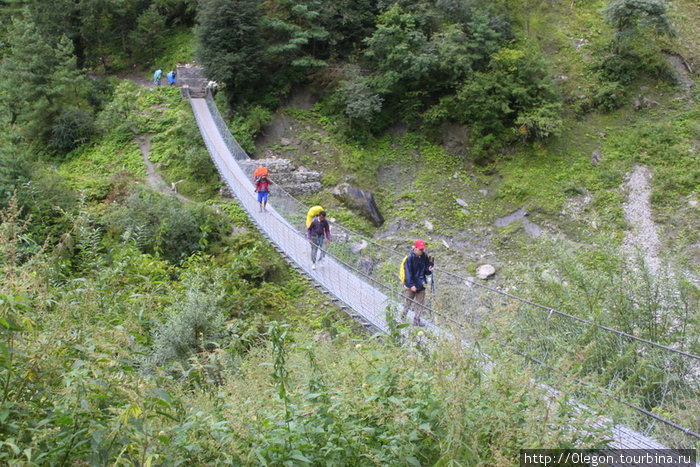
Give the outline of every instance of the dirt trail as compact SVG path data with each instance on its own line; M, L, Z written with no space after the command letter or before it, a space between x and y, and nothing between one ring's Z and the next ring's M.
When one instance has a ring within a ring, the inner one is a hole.
M150 142L151 135L147 134L143 135L135 135L135 139L140 149L147 173L147 183L155 190L165 194L173 194L185 202L191 201L188 198L178 193L173 185L168 185L168 184L157 171L154 164L149 160L148 155L150 153L151 141Z
M639 254L641 254L650 272L655 275L659 272L661 264L659 257L660 243L656 225L653 221L650 202L652 173L648 168L636 165L627 182L628 196L624 208L625 217L630 226L623 242L623 250L631 263L634 263Z

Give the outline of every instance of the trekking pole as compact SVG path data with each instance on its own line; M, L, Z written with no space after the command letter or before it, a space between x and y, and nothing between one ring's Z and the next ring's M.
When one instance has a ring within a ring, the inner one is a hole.
M430 277L430 289L431 293L428 302L428 307L432 310L432 306L433 296L435 292L435 283L434 278L435 272L433 268L433 270L429 277ZM429 256L429 264L434 267L434 256Z

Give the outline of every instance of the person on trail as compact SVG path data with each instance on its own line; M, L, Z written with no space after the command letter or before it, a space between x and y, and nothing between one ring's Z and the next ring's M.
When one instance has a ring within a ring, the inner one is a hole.
M172 70L170 70L167 74L166 76L169 82L170 87L175 85L175 83L176 71Z
M426 276L432 274L433 268L425 251L425 243L421 240L417 240L408 256L406 258L403 265L405 294L406 298L402 314L402 319L406 319L408 313L411 308L414 308L413 326L424 326L425 324L419 319L422 312L425 295L425 290ZM414 307L414 302L419 305Z
M215 97L218 91L218 84L216 81L210 80L207 84L207 89L209 89L211 91L212 97Z
M160 86L161 82L162 75L162 71L161 69L157 69L154 74L154 83L156 86Z
M258 201L260 205L260 212L265 212L269 193L269 185L273 183L268 179L267 174L262 174L256 181L256 186L255 190L258 195Z
M328 246L331 242L329 222L326 219L326 211L320 211L317 216L314 217L307 229L307 235L308 239L311 244L311 251L312 269L315 269L317 252L320 248L321 253L318 259L319 263L325 256L325 250L323 249L324 239L324 235Z

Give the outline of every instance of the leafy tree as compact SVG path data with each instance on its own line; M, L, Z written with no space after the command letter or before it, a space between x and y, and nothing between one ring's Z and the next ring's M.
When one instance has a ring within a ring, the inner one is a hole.
M108 58L112 49L112 44L118 43L120 29L118 25L116 9L118 3L107 0L80 0L79 8L80 14L80 35L86 46L85 55L86 65L92 67L100 65L105 72L109 69Z
M165 22L165 18L160 11L151 1L141 0L122 0L114 5L114 27L119 33L114 37L115 43L111 44L110 50L114 55L112 62L112 66L124 64L120 61L121 56L127 56L133 59L135 58L135 52L140 52L139 48L142 44L136 45L132 42L132 34L142 26L142 16L146 17L146 26L153 27L153 38L157 45L163 42L161 39L165 39L165 27L160 24ZM157 15L149 13L153 9ZM137 57L137 62L142 57Z
M262 60L262 51L259 0L241 0L237 1L221 0L203 0L197 18L199 24L195 31L197 43L196 50L197 59L204 67L205 74L210 78L224 84L230 102L242 101L255 91L264 88L265 78L261 76Z
M320 52L326 49L329 33L321 23L322 2L318 0L269 0L262 3L263 9L265 13L264 20L265 40L267 45L266 53L270 61L275 64L283 63L305 70L312 67L325 66Z
M152 35L152 40L158 37L157 34L162 32L161 20L153 13L145 13L151 9L157 14L157 7L151 7L151 2L143 0L79 0L79 11L80 15L78 29L80 33L81 40L85 45L85 64L90 67L100 66L105 71L125 65L123 58L138 50L130 46L133 39L132 32L140 28L157 28ZM143 42L136 42L135 47L143 46ZM144 20L138 20L145 14Z
M9 50L0 66L0 107L5 109L7 122L11 125L17 125L24 136L30 139L41 138L47 140L54 120L67 109L77 108L84 103L85 83L81 72L77 66L72 43L64 34L55 42L50 37L44 37L34 23L20 18L14 18L10 36Z
M380 13L386 12L394 8L398 8L404 12L414 16L417 27L429 38L433 32L439 29L442 25L443 21L440 13L435 7L433 0L378 0L378 6Z
M361 45L362 40L371 34L374 28L378 11L375 0L348 0L341 2L322 2L320 20L324 28L329 34L327 42L329 49L325 54L331 59L337 59L344 58L356 51Z
M12 0L10 3L14 4L16 9L15 13L10 13L10 17L23 16L23 9L27 19L35 23L38 29L46 36L56 38L66 35L74 44L77 56L82 57L82 43L79 32L79 15L77 2L72 0Z
M471 71L485 71L490 62L492 54L496 52L509 40L513 38L509 22L504 22L500 17L491 15L481 8L476 8L469 2L453 2L464 6L460 9L449 1L438 2L448 24L437 34L432 39L436 44L440 58L439 62L443 80L447 80L451 85L466 78Z
M96 66L100 63L105 70L111 65L124 63L120 58L129 55L129 33L136 28L138 17L146 10L152 2L147 0L121 0L117 1L99 0L9 0L14 5L23 4L29 13L31 19L43 34L57 38L65 34L73 43L79 66Z
M377 27L373 35L365 40L366 45L365 56L378 72L373 80L377 89L383 93L401 93L408 89L414 89L433 71L437 63L437 55L429 43L427 38L420 29L415 15L403 11L397 5L379 16Z
M625 46L634 36L650 29L657 33L666 34L671 34L672 30L667 13L668 9L666 3L662 0L612 0L604 10L605 19L615 28L615 53L619 53L621 47Z
M129 33L130 43L134 58L140 63L144 64L148 63L154 65L156 64L156 57L164 50L163 39L166 34L166 18L159 13L155 4L148 8L138 18L136 22L136 28Z
M453 108L452 115L461 123L468 124L480 134L498 134L502 133L508 121L513 119L515 112L511 105L511 91L508 73L502 72L477 72L457 92L456 99L447 101Z
M375 114L381 110L382 102L382 98L373 92L367 80L358 76L343 82L343 91L346 102L346 113L348 117L362 121L369 122Z
M484 10L479 9L473 11L470 20L465 23L465 32L469 38L469 53L472 58L474 69L486 69L490 62L491 56L501 48L513 41L514 37L510 21L505 17L497 15L489 15Z
M197 8L197 0L154 0L154 5L157 5L159 11L163 13L166 18L166 25L174 25L193 26L195 20Z
M444 30L434 36L433 41L436 47L436 51L439 58L437 68L437 80L441 81L445 86L450 86L457 81L466 78L473 70L473 66L474 60L479 56L474 56L471 52L472 45L468 37L459 25L455 24L447 25Z
M500 136L512 125L517 123L520 127L521 135L528 137L545 137L557 133L562 121L559 115L560 101L547 78L543 66L535 52L516 49L503 49L494 55L489 72L477 72L457 92L456 99L445 101L459 122L471 125L478 134Z

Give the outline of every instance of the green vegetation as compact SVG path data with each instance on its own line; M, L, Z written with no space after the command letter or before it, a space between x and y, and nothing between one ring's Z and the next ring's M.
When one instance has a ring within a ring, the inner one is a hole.
M232 460L238 462L393 463L412 458L414 463L432 463L453 458L488 463L517 458L519 446L586 446L601 441L585 429L583 416L566 407L548 408L541 390L519 369L504 366L486 377L481 374L475 356L446 349L406 357L405 349L376 340L358 340L342 323L332 324L324 318L318 324L293 309L305 295L318 311L321 303L297 281L287 282L290 274L270 248L246 234L233 239L228 253L217 259L196 255L176 266L141 251L140 237L131 235L116 243L103 235L95 217L81 213L57 249L25 253L19 263L23 234L14 200L3 216L0 232L4 292L0 297L0 380L3 424L0 457L6 463L54 463L57 458L94 464L181 461L204 463ZM309 331L333 336L329 342L314 342ZM276 321L283 319L295 323L296 333Z
M537 294L538 302L589 321L592 325L574 321L524 304L510 303L492 316L492 322L486 325L499 345L511 346L543 362L546 368L556 368L561 374L545 376L552 382L564 376L585 379L589 384L604 388L638 407L657 413L680 424L696 423L697 419L687 414L698 411L698 387L693 383L691 359L641 342L615 335L595 326L605 326L639 338L697 355L700 351L697 310L700 303L697 287L679 276L679 272L668 268L662 271L663 278L650 271L640 256L637 260L636 269L627 268L614 251L590 248L559 240L551 240L532 247L532 253L541 258L537 265L531 265L526 275L522 269L517 272L524 281L517 295ZM678 433L669 433L657 426L654 436L670 443L688 444ZM630 411L625 416L629 424L645 423L637 413Z
M698 121L696 77L687 70L697 57L698 29L690 20L698 5L692 0L493 1L355 0L328 3L315 0L149 0L137 2L11 0L0 11L0 445L0 465L296 464L381 465L515 465L521 448L605 447L609 433L590 429L593 414L567 402L599 403L581 384L598 386L644 409L697 430L700 411L692 367L681 358L584 326L524 303L480 297L473 288L462 302L449 293L452 279L443 274L435 301L471 304L455 313L479 351L442 341L428 348L420 329L400 340L396 321L389 336L370 336L291 268L258 234L239 205L217 196L221 184L188 106L176 88L137 85L157 67L166 70L195 57L221 86L217 101L240 145L254 154L258 137L281 121L300 143L260 147L322 172L323 190L303 201L324 206L338 222L399 249L423 237L442 268L471 276L485 259L498 265L497 286L592 322L698 355L698 345L698 203ZM631 268L619 249L628 226L624 210L626 177L639 164L653 172L652 210L662 239L661 254L675 263L655 277L643 261ZM373 191L386 222L379 230L341 205L329 191L345 181ZM655 426L651 434L671 446L687 446L688 439ZM636 427L645 424L631 408L611 409L610 416ZM493 223L522 207L531 215L499 228ZM529 220L560 239L534 238L525 231ZM284 104L300 92L316 104L297 109ZM397 267L384 263L378 276L392 281ZM537 380L563 391L556 403ZM350 260L348 248L337 241L333 253ZM484 372L482 350L497 364ZM153 169L166 183L159 189Z

